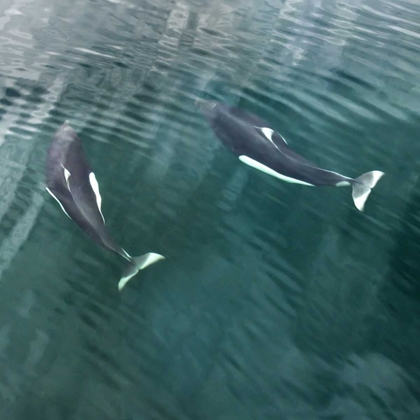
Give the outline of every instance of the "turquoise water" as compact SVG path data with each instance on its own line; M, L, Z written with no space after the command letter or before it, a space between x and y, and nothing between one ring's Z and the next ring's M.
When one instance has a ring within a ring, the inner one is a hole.
M251 1L3 0L0 6L0 419L15 420L107 419L114 420L185 419L221 420L280 419L420 419L420 221L419 162L420 84L420 5L415 1L355 0L347 1L277 0ZM198 96L239 106L265 119L288 140L290 147L322 167L354 177L375 168L387 173L369 197L364 214L354 209L349 188L308 188L284 183L246 166L222 147L193 102ZM78 133L100 185L107 226L122 246L135 256L152 250L166 256L166 260L144 270L119 295L117 285L124 261L99 247L68 219L45 190L45 155L55 130L68 118Z

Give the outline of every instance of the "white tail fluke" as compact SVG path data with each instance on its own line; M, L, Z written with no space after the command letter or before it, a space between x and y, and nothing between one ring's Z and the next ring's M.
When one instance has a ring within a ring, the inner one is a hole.
M120 292L124 287L129 280L136 275L139 271L156 262L164 258L162 255L154 253L148 253L138 257L130 257L130 261L123 274L118 284L118 288Z
M356 178L352 185L353 190L352 195L354 203L358 210L363 211L367 199L372 190L380 179L381 177L385 175L384 172L378 171L374 171L368 172Z

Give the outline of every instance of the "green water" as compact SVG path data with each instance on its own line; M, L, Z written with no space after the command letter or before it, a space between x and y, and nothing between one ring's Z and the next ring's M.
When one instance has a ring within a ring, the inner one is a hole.
M420 6L416 1L354 0L217 1L52 0L2 0L0 7L0 420L112 420L413 419L420 418L420 180L419 176L420 72ZM197 97L214 99L241 107L262 117L287 139L290 147L322 167L353 177L374 169L387 173L369 197L364 214L354 209L349 188L310 188L284 183L243 165L219 143L193 102ZM166 255L166 260L144 270L119 294L116 286L125 262L95 244L66 216L45 190L45 155L55 130L68 118L78 133L101 188L106 225L127 252L136 255L151 251Z

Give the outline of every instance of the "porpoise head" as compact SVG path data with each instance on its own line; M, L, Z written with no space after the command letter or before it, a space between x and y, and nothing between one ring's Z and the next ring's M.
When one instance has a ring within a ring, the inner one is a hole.
M223 105L218 103L218 102L201 99L196 99L195 103L206 118L210 121L214 120L217 116L218 110L219 112L219 107Z
M74 135L76 135L75 131L73 129L70 124L69 120L66 120L59 128L56 132L55 135L55 137L68 136L69 134Z

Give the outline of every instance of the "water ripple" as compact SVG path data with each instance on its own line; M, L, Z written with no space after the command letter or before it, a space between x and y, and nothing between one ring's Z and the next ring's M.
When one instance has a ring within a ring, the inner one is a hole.
M416 415L420 409L418 403L419 289L416 284L419 227L418 200L419 42L420 8L415 0L395 3L387 0L347 1L270 0L265 2L80 0L69 3L44 0L9 0L0 6L0 296L0 416L7 418L138 418L177 419L369 417ZM279 182L244 166L221 146L193 103L197 97L211 98L242 107L266 119L298 151L321 166L353 177L375 168L388 173L371 194L364 215L354 210L350 189L310 189ZM167 260L140 273L120 296L116 286L125 262L101 249L70 221L44 192L44 155L56 128L68 118L77 131L100 185L107 226L118 242L131 253L160 252Z

